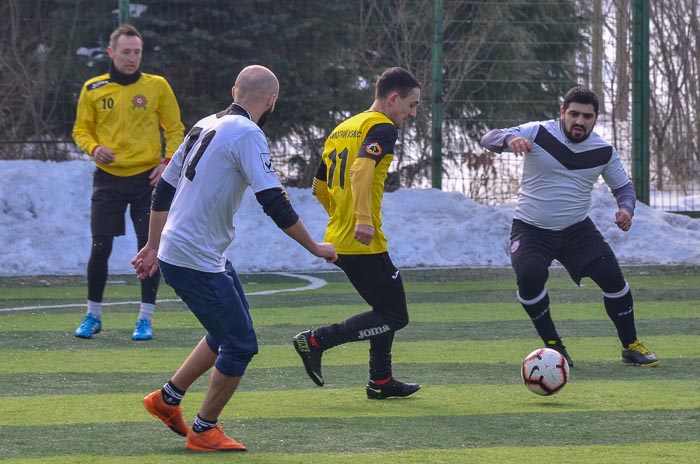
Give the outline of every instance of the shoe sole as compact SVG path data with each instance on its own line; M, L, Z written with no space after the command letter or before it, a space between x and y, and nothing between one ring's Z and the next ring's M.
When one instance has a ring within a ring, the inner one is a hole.
M102 331L100 330L97 331L90 335L86 335L74 333L75 337L85 339L91 339L93 336L94 335L98 334Z
M297 339L293 339L293 344L296 351L301 358L307 374L316 385L323 388L325 382L322 376L317 374L315 371L308 366L306 358L306 353L302 352L300 348L297 343Z
M205 452L246 452L248 448L236 448L218 449L206 448L200 447L186 443L186 448L194 451Z
M628 360L623 358L622 361L623 363L641 367L654 367L660 364L660 360L655 361L650 363L640 363L633 360Z
M382 395L382 394L370 389L366 390L368 399L376 400L380 400L392 398L404 398L410 396L419 391L421 387L420 388L420 384L415 390L407 394L401 395Z
M132 335L132 340L135 341L145 341L152 340L153 338L152 336L148 337L149 338L137 337L133 337Z

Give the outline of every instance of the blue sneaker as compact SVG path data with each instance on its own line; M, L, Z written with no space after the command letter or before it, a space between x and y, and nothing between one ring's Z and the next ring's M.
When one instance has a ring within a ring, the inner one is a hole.
M96 317L90 313L85 316L80 325L75 331L74 334L77 337L87 339L91 339L94 334L100 333L101 329L101 318Z
M153 338L152 327L151 321L144 317L137 320L134 331L132 335L132 340L139 341L145 340L149 340Z

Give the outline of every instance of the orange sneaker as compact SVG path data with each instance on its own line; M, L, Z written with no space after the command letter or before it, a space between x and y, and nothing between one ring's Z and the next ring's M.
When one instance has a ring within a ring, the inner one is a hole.
M247 451L247 448L243 445L227 436L223 431L221 427L222 423L215 427L204 432L198 433L190 429L187 435L186 442L186 446L188 449L205 452L216 451Z
M172 430L179 435L186 437L190 429L183 419L182 412L180 407L167 404L162 397L161 390L159 389L150 394L142 400L147 411L155 417L159 419Z

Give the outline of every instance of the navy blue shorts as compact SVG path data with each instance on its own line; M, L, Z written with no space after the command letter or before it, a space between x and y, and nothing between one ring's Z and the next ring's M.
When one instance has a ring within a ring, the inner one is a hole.
M231 263L227 261L225 271L220 273L209 273L171 265L159 259L159 266L165 282L171 286L207 331L207 342L212 351L219 354L214 364L218 370L227 376L242 376L254 355L258 353L258 344L247 301L240 280Z

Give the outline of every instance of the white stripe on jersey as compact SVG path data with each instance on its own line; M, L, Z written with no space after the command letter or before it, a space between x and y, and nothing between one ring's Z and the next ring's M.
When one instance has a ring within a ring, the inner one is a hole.
M522 183L514 217L534 226L551 230L561 230L585 219L590 208L592 190L601 175L608 186L613 189L620 188L630 182L615 148L594 131L584 142L575 143L567 139L562 130L559 119L541 122L531 122L504 130L508 134L524 137L532 142L532 151L524 155Z
M201 120L195 125L176 152L162 176L165 181L177 188L161 238L158 257L169 264L209 272L223 272L226 260L225 252L235 237L234 217L241 203L245 189L250 185L254 192L282 186L272 167L267 142L261 129L246 116L227 114L222 116L211 115ZM198 136L194 144L187 142L198 132Z

